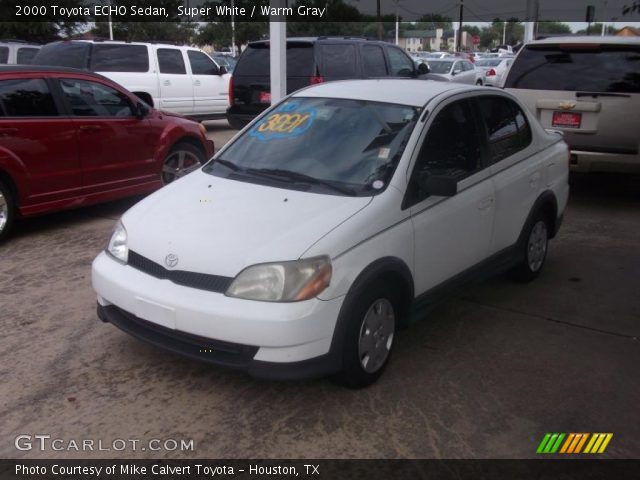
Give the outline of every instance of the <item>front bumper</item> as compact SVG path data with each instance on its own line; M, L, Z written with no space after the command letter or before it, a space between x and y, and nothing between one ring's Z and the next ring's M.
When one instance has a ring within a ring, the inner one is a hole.
M221 294L174 284L169 280L155 278L126 265L119 264L103 252L94 260L92 268L92 284L98 295L98 313L101 319L108 321L134 336L150 343L199 360L244 370L255 376L274 379L289 379L323 375L337 371L340 366L334 355L330 354L335 326L344 297L328 301L314 299L302 302L286 303L258 302L227 297Z

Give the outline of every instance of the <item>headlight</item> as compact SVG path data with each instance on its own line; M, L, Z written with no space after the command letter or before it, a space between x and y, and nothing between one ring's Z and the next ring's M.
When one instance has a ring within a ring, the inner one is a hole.
M127 263L128 258L127 235L126 230L120 221L115 226L111 237L106 248L106 252L116 260L122 263Z
M228 296L246 299L279 302L290 302L306 300L315 297L329 286L332 272L331 263L329 257L323 256L294 261L255 265L246 268L237 275L225 294Z

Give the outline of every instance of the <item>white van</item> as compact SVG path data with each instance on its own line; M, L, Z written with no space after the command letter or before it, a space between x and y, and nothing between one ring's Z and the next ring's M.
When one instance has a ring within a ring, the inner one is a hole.
M220 66L207 54L196 48L166 44L108 41L97 41L75 40L50 43L43 47L33 61L34 65L63 66L89 70L103 75L120 84L155 108L181 114L199 120L224 118L228 104L229 75L224 66Z
M0 64L31 64L32 60L38 52L40 45L18 40L8 40L4 41L0 41Z

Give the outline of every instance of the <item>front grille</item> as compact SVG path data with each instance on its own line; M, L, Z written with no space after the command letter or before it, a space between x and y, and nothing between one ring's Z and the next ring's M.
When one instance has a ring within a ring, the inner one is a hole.
M238 368L247 368L260 347L231 343L199 336L176 330L170 329L142 319L113 305L106 307L98 306L98 317L107 320L129 334L143 341L188 357L215 364Z
M130 250L128 256L128 265L138 270L160 279L166 279L176 284L193 288L219 293L223 293L228 289L234 278L208 274L199 273L177 270L169 270L157 263L135 252Z

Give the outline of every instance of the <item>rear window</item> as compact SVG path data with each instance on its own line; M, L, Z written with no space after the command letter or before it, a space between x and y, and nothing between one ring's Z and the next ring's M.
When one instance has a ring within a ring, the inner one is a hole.
M259 44L256 46L249 46L243 53L234 70L234 75L255 76L268 76L270 73L270 51L267 44ZM287 74L289 77L296 76L310 76L314 75L314 55L313 44L309 43L295 43L291 44L287 44Z
M34 57L35 57L39 50L38 48L26 47L20 47L17 52L17 64L31 64Z
M322 66L321 75L328 77L352 78L357 76L356 65L356 54L355 45L351 44L327 44L320 45L319 49Z
M0 64L7 64L8 61L9 49L8 47L0 47Z
M0 116L25 117L57 116L58 113L50 91L46 82L42 79L17 79L0 81Z
M515 88L545 90L640 93L640 46L590 45L537 45L526 47L513 64L504 88Z
M38 65L59 66L69 67L82 69L86 69L88 65L88 56L91 44L84 42L73 43L69 42L62 42L60 43L55 43L43 46L33 60L32 64Z
M476 62L476 66L483 67L498 67L501 62L501 60L479 60L477 61Z
M149 69L149 59L147 47L143 45L98 44L94 45L91 60L91 70L99 72L147 72Z

